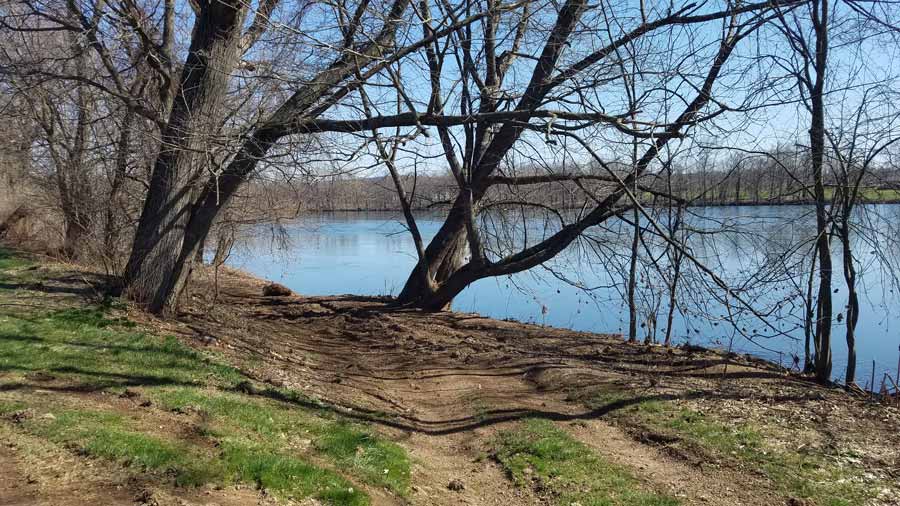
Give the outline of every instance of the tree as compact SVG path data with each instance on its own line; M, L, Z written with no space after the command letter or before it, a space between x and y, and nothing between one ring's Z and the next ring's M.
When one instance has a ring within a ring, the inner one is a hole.
M897 129L900 118L895 106L896 96L890 85L869 87L864 91L858 105L848 118L838 118L838 124L828 132L832 163L835 173L834 198L834 229L841 246L843 274L848 293L848 300L845 313L845 336L848 352L845 382L848 387L854 383L856 376L856 328L860 313L857 258L854 252L853 231L862 231L864 222L856 217L859 202L865 202L865 191L874 189L872 177L874 167L890 147L900 141L900 133ZM866 236L873 238L879 233L872 229Z
M243 140L236 152L228 155L228 164L202 181L196 170L190 171L189 155L183 154L185 146L173 148L169 157L189 157L182 162L189 174L177 185L170 184L174 165L161 154L153 175L160 181L158 186L151 186L135 239L135 243L126 273L125 289L132 299L141 303L151 312L161 312L175 307L191 273L191 263L196 256L196 250L205 239L220 212L270 149L282 138L306 132L304 122L319 116L360 83L349 83L342 90L339 85L379 57L391 51L393 38L407 5L407 0L394 0L380 30L374 37L368 33L355 33L368 6L368 2L361 3L353 17L339 20L344 32L342 46L331 62L297 90L263 121L255 125L243 135ZM237 39L236 31L241 25L235 21L237 4L224 16L212 13L205 18L212 25L202 32L195 30L192 46L203 53L205 45L221 46L223 59L214 71L198 59L198 63L210 72L209 82L199 85L219 88L223 65L235 65L233 54L229 49ZM197 115L196 106L201 105L201 109L218 106L213 99L207 104L185 100L183 115L188 119ZM181 90L191 89L194 73L185 71ZM208 33L218 43L197 41L198 33ZM154 209L167 210L166 214L156 213ZM227 35L230 42L224 44L222 36ZM184 142L186 136L176 138Z
M130 172L128 142L108 143L108 136L123 114L121 101L102 91L102 64L91 49L91 39L96 34L80 32L77 5L61 6L59 11L45 11L46 18L33 15L24 4L12 6L0 19L0 27L11 43L2 46L2 62L9 91L20 103L27 105L27 115L36 127L36 133L27 149L32 160L26 176L38 192L51 195L62 221L62 239L60 251L68 258L86 260L104 256L103 251L114 251L112 240L105 244L95 240L101 226L112 234L114 221L122 221L115 214L118 206L102 206L101 203L115 202ZM126 56L133 69L118 75L120 82L130 82L133 90L138 90L143 79L135 70L144 64L140 51ZM110 188L104 180L109 159L118 159L117 180ZM91 18L97 24L102 13L95 11Z
M830 380L832 366L831 349L832 305L831 287L832 283L832 260L830 246L828 202L825 191L825 154L826 146L825 113L826 73L828 69L829 31L829 17L832 13L828 0L811 0L803 8L811 27L811 34L804 32L798 13L780 14L781 27L797 58L793 73L803 98L803 102L810 114L809 147L816 217L816 253L818 257L819 279L814 340L814 369L817 380L824 383Z
M517 35L530 17L519 14L517 23L484 23L484 44L476 54L484 54L483 61L474 62L468 33L451 40L457 62L453 82L459 82L461 112L473 119L471 125L462 121L464 140L458 142L449 129L458 118L445 115L432 119L429 114L440 113L447 101L441 94L441 70L449 66L435 45L428 60L433 90L425 113L411 112L420 125L436 123L444 156L458 186L448 214L437 234L420 254L418 266L413 270L398 298L399 303L433 310L446 307L466 286L479 279L519 272L540 265L578 239L585 230L623 212L622 199L635 198L630 189L654 163L660 150L672 139L682 137L685 131L721 112L705 110L712 100L712 89L737 43L763 23L770 4L749 4L704 14L692 5L651 19L647 12L633 28L616 32L622 24L609 4L599 6L590 22L581 19L590 9L586 3L572 0L561 6L532 68L528 83L522 91L501 89L513 55L517 53ZM611 115L596 109L597 104L580 95L580 90L620 80L593 77L589 71L605 66L619 49L665 29L688 27L723 20L723 34L706 66L701 82L692 84L697 93L671 121L627 121L630 111ZM582 188L592 202L590 207L570 221L551 209L548 213L560 219L557 228L529 244L522 244L517 252L489 253L493 246L482 241L476 218L487 203L485 199L496 186L519 187L550 182L571 182ZM576 146L606 174L554 173L517 176L512 166L503 167L504 158L527 147L526 141L533 141L542 137L550 143L563 142ZM642 139L642 154L626 172L612 170L610 162L594 150L577 131L587 127L599 129L605 127L631 139ZM598 46L581 40L590 33L578 27L592 22L605 23L612 38L595 50L590 51L570 64L563 57L568 47ZM553 102L577 105L579 111L549 110L541 108ZM606 184L599 195L585 185L594 181ZM500 54L494 39L507 41L510 47ZM493 31L494 26L510 27L501 37ZM746 21L739 21L741 14L747 14ZM516 102L504 97L520 97ZM477 95L477 106L470 105ZM387 117L381 123L392 123Z

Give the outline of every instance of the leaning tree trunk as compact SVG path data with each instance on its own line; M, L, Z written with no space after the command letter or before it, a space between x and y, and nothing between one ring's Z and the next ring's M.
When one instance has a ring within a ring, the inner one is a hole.
M167 308L174 308L188 277L180 274L191 269L175 269L184 239L185 227L191 211L193 186L197 181L198 169L205 161L210 144L207 139L217 130L223 111L223 101L227 91L228 77L239 59L239 45L246 4L235 0L221 0L204 3L195 22L193 36L169 119L163 132L161 146L156 161L125 274L125 295L152 312L160 312Z
M444 223L425 250L426 262L418 264L411 272L397 299L398 303L404 305L416 305L434 296L434 287L426 285L425 278L420 271L424 264L431 272L435 283L438 287L445 282L464 264L467 247L464 205L460 197L451 209ZM443 306L449 305L452 300Z

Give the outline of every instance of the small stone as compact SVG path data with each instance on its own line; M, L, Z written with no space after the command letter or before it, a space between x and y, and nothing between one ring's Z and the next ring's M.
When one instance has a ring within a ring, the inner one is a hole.
M39 418L46 420L54 420L57 418L51 413L47 413L43 415Z

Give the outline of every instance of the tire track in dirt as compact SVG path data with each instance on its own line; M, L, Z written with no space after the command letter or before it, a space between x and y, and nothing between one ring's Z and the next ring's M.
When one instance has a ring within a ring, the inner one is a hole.
M20 471L20 464L15 444L11 442L4 442L0 447L0 495L0 506L36 506L41 504L38 497L36 482L32 477L26 475Z
M414 462L412 477L413 486L410 495L411 504L418 506L450 506L461 505L484 506L508 506L512 505L533 506L544 504L527 489L517 488L509 481L501 468L487 456L486 443L492 436L485 431L477 431L441 436L413 433L403 442Z
M757 479L744 474L719 468L706 470L677 459L667 454L662 450L636 441L620 429L603 420L595 419L562 424L562 427L574 437L596 451L611 462L628 469L640 480L656 491L670 495L689 505L734 506L778 504L784 500L769 490Z

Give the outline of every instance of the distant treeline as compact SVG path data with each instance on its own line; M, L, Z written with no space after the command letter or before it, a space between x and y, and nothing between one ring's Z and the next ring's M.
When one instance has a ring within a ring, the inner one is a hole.
M801 205L814 203L811 179L800 166L793 172L773 161L767 164L758 159L739 162L729 167L721 166L655 174L642 179L642 190L638 192L645 205L666 205L670 202L680 202L687 206L761 205ZM400 210L400 204L390 176L378 177L357 177L337 176L314 180L301 193L299 209L305 211L373 211ZM583 207L587 196L571 181L541 183L527 186L499 185L491 189L491 202L495 205L526 202L536 205L544 205L557 209ZM418 175L410 195L413 208L420 209L439 208L450 203L458 188L452 176ZM862 201L869 203L900 203L900 169L891 167L872 170L865 175L860 190ZM516 178L559 173L532 169L517 174ZM614 183L591 181L593 187L601 193L615 187ZM826 196L830 201L833 196L837 181L826 180ZM585 170L584 175L597 175L596 170Z

